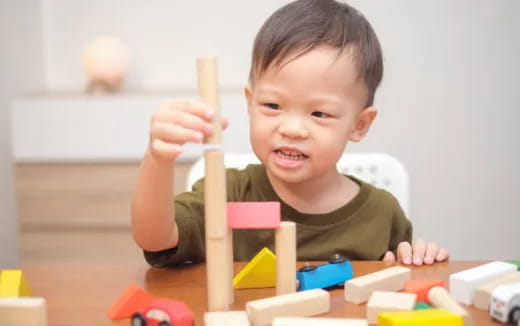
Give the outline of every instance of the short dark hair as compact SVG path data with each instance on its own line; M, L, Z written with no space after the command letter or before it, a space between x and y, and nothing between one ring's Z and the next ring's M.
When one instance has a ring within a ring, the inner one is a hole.
M326 45L338 48L340 55L345 49L352 50L353 60L357 63L359 76L364 82L368 90L367 106L372 106L375 92L381 81L383 74L383 63L381 46L371 25L359 11L345 3L341 3L333 0L299 0L288 4L274 12L263 25L257 35L254 42L249 80L252 85L256 77L259 78L270 66L279 67L290 55L294 59L319 46Z

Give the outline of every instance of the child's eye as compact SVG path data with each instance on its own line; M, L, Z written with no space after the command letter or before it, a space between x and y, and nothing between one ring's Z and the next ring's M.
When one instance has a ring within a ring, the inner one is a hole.
M315 111L311 113L311 115L319 118L327 118L332 117L332 116L326 113L319 111Z
M265 104L261 104L264 106L274 110L279 110L280 108L281 107L277 104L273 103L263 103Z

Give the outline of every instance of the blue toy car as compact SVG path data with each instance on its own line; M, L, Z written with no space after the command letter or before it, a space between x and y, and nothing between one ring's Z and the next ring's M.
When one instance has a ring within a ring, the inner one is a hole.
M352 279L353 275L353 271L351 263L337 255L335 255L334 259L327 264L317 266L313 266L308 264L300 269L297 273L298 287L298 291L301 291L320 288L324 289L328 289L340 287L343 287L345 281Z

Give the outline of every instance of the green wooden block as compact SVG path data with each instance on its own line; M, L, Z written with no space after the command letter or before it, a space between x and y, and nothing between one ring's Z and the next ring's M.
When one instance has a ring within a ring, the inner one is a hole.
M415 309L416 310L432 309L432 306L429 305L424 302L420 301L419 301L416 306Z
M507 262L515 265L516 265L518 270L520 271L520 261L509 261Z

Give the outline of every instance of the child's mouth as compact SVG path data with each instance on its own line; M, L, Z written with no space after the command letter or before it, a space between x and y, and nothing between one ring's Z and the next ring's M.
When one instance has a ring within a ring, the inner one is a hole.
M308 156L302 153L297 151L285 150L275 150L276 155L280 156L285 159L292 160L302 160L308 157Z
M283 149L278 149L274 151L275 155L274 157L276 165L282 168L286 168L291 169L297 168L303 165L309 157L298 150L291 149L287 149L281 148Z

